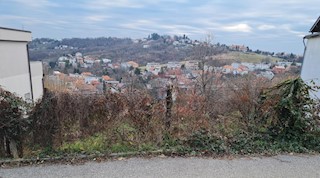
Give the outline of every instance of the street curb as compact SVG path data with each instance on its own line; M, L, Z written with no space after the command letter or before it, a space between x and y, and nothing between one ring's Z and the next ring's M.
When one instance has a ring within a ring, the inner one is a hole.
M85 155L87 154L81 154L70 156L58 156L54 157L38 158L40 157L34 158L26 158L12 159L0 160L0 165L8 164L9 165L19 164L28 163L44 163L44 162L48 163L58 161L65 161L84 160L89 160L97 158L103 158L107 159L110 158L127 157L141 155L156 155L171 152L173 152L173 150L157 150L153 151L146 151L126 152L115 153L105 154L91 154Z

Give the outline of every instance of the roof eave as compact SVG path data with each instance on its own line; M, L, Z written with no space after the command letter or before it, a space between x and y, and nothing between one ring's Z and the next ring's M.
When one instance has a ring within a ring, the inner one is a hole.
M0 29L8 30L22 32L31 33L31 31L23 30L11 28L3 27L0 26Z
M320 30L319 24L320 26L319 22L320 24L320 15L314 24L311 28L309 32L313 33L316 32L320 32ZM319 28L318 30L315 29L318 28Z
M320 37L320 33L315 33L307 35L303 38L305 39L309 39L313 38Z

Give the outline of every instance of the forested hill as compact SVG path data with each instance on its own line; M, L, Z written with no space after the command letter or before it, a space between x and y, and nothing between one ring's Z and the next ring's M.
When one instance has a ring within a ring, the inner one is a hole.
M199 57L196 51L198 45L205 44L196 40L192 40L185 36L166 36L168 35L161 36L155 33L153 33L146 38L134 40L129 38L101 37L99 38L72 38L57 40L46 38L38 38L29 43L30 55L31 60L56 61L61 56L69 54L74 54L79 51L85 55L91 55L100 58L107 58L111 59L115 62L122 62L132 60L144 65L148 62L157 62L164 63L170 61L178 61L186 59L196 59ZM224 53L230 51L230 46L223 45L219 44L211 45L212 49L208 55L212 55ZM256 51L250 51L267 56L273 53L265 52L258 50ZM291 59L298 58L294 54Z
M173 44L175 40L170 37L160 37L155 39L151 38L146 39L134 40L127 38L100 37L102 38L76 38L56 40L46 38L34 39L29 45L31 60L54 60L63 55L79 52L83 53L85 55L93 55L101 57L109 58L114 60L123 61L133 60L144 63L147 62L161 62L185 59L186 57L191 55L193 45L192 44L191 39L189 43L182 43ZM177 38L178 42L179 38Z

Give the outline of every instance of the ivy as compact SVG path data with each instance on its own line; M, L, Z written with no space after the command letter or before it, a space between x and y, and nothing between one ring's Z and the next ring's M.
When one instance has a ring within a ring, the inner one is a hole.
M315 122L315 117L314 108L316 108L316 102L310 95L310 91L316 90L317 88L308 85L300 78L294 78L296 79L287 80L265 91L265 92L261 97L261 112L262 122L267 129L270 134L282 139L298 139L302 135L310 132L316 129Z
M9 148L8 143L9 145L11 141L12 142L19 144L21 141L21 137L23 133L27 130L30 123L30 120L27 118L28 104L25 102L19 97L18 97L11 93L0 88L0 136L2 140L3 138L5 143L4 146L7 154L12 154L12 150L8 149Z

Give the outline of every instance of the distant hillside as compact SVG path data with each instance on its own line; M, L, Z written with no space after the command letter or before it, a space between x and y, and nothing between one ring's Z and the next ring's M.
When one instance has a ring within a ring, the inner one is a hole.
M46 38L35 39L29 43L30 55L31 60L56 61L60 57L64 55L80 52L86 55L91 55L100 58L107 58L112 59L113 62L123 62L133 60L143 65L149 62L154 62L165 63L169 61L179 61L187 59L199 59L196 46L204 44L196 40L192 40L185 36L161 36L157 34L152 34L147 38L134 40L129 38L102 37L100 38L76 38L57 40ZM205 55L208 56L214 56L215 62L219 65L232 62L250 62L257 63L263 61L274 62L282 60L276 57L272 57L273 53L260 51L240 52L232 50L229 46L217 44L218 45L211 45L211 51ZM298 57L292 54L288 55L281 53L280 57L289 60L294 60Z
M60 56L69 54L73 54L77 52L81 52L85 55L91 55L99 57L109 58L115 61L125 61L134 60L140 63L145 63L153 61L156 62L164 62L168 61L181 60L188 56L190 56L191 52L191 47L177 48L171 42L161 38L156 40L136 41L129 39L112 38L104 38L68 39L64 39L60 41L56 40L48 39L36 39L31 42L29 46L30 48L30 54L31 60L37 60L52 61L57 60Z

